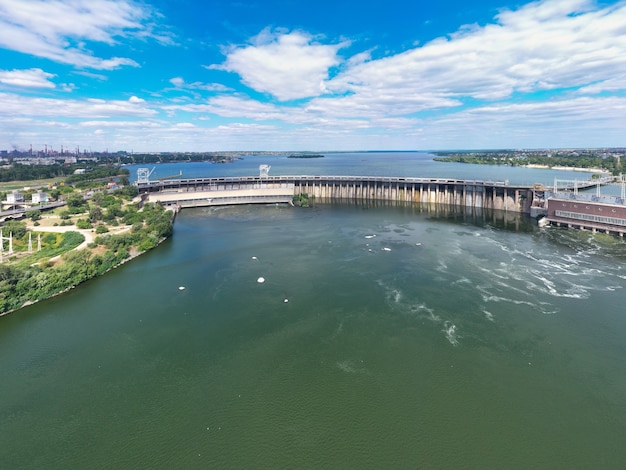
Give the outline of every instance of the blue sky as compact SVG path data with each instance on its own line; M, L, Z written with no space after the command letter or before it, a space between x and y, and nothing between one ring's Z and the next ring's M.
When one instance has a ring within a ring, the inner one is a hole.
M601 147L626 147L626 1L554 0L509 2L492 0L382 1L205 0L0 0L0 149L77 148L101 151L338 150L376 150Z

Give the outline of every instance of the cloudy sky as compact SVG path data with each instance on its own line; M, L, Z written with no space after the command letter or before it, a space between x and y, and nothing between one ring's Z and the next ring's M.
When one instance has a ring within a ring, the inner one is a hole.
M0 149L73 148L116 151L289 150L376 150L508 148L606 147L626 146L626 1L558 0L508 2L504 0L318 0L311 2L287 0L0 0Z

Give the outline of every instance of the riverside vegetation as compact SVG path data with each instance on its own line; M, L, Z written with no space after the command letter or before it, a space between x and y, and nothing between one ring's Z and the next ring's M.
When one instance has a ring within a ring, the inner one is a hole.
M615 176L626 172L626 151L622 149L598 150L581 150L576 151L570 150L554 150L549 152L536 150L515 151L509 150L499 150L476 152L435 152L435 161L493 165L522 166L535 165L549 167L581 168L596 169L609 172Z
M0 265L0 315L61 293L87 280L102 274L131 258L154 247L172 233L173 221L172 213L157 204L149 203L142 205L131 200L137 193L137 187L127 186L110 195L107 190L93 191L88 201L81 193L72 192L66 196L67 207L58 209L43 220L38 210L29 211L30 227L25 222L13 220L5 223L2 228L5 237L12 233L14 253L10 256L4 251L3 261ZM88 234L93 240L87 244L84 234ZM45 227L40 224L53 222L53 226ZM42 249L35 251L40 243Z

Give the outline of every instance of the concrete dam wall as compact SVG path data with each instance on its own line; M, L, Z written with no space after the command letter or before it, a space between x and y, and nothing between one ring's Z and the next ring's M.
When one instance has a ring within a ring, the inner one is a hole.
M228 203L226 198L220 198L220 194L227 192L251 195L258 194L271 195L273 190L284 198L287 190L292 196L305 193L320 200L359 201L384 201L404 203L440 204L516 212L529 213L533 197L532 188L524 186L511 186L504 182L440 179L352 176L251 176L250 177L198 178L154 182L139 187L140 191L148 193L150 200L190 206L212 205ZM242 197L240 203L250 203L256 201Z
M431 180L399 178L302 177L294 182L294 194L305 193L324 200L395 201L405 203L440 204L529 213L533 195L531 188L509 186L503 183L454 180Z

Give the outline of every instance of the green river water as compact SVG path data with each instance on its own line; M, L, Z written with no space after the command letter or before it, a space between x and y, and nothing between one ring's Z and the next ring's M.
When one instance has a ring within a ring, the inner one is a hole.
M471 214L439 208L320 204L308 209L282 206L250 206L182 210L175 224L174 236L154 250L66 294L0 318L0 469L134 468L524 468L624 468L626 460L626 244L617 238L561 229L538 229L522 216L483 212Z

